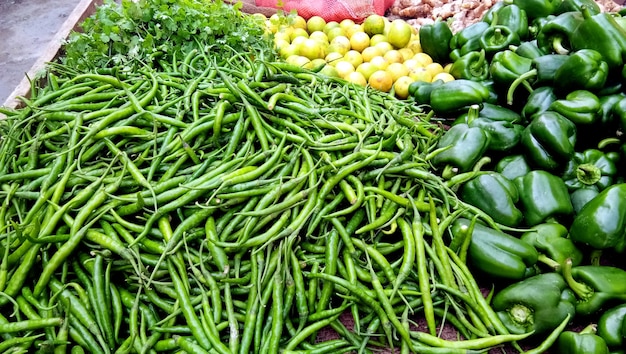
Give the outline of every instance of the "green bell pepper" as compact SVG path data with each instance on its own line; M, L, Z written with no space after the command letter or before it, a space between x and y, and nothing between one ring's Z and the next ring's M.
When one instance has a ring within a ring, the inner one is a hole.
M531 171L531 168L524 156L520 154L506 156L499 160L495 167L495 171L501 174L508 179L512 181L518 177L522 177Z
M493 57L489 69L489 73L496 84L507 87L513 83L520 75L523 75L532 70L532 60L521 56L512 51L507 49L496 53Z
M480 21L470 25L453 35L453 36L450 42L450 47L453 52L457 53L456 56L460 57L471 52L480 50L480 44L479 40L483 32L489 28L489 24L485 22ZM451 53L451 57L455 55Z
M430 104L430 94L435 87L445 84L443 80L436 80L432 82L422 81L418 81L412 82L409 86L408 91L410 96L413 97L418 104Z
M545 17L549 15L554 14L560 5L562 0L512 0L512 3L518 6L526 12L528 17L532 19L537 18Z
M593 186L585 186L574 190L570 192L570 199L572 203L574 210L574 214L578 214L586 204L598 195L599 191L597 187L592 185Z
M576 128L575 124L558 113L551 111L535 114L532 120L524 130L521 137L520 143L524 150L529 161L533 164L541 168L548 170L554 170L572 157L575 151L574 148L576 141Z
M518 45L522 42L516 32L505 26L499 25L492 25L484 31L479 39L480 47L489 55L499 52L508 48L512 45Z
M571 260L567 260L564 265L562 274L569 287L576 295L578 299L576 306L576 313L580 315L589 315L599 312L604 306L617 302L622 302L626 301L626 270L612 266L600 265L588 265L573 267Z
M470 107L467 114L463 114L452 123L453 126L457 124L467 124L471 127L477 127L483 129L487 134L489 139L488 148L486 149L493 151L509 151L519 143L524 126L504 119L481 117L480 114L484 109L484 108L479 111L477 107Z
M596 1L590 0L562 0L561 3L556 10L554 14L559 14L572 11L577 11L579 12L583 10L583 7L588 9L589 13L593 15L597 14L601 12L601 8L599 6Z
M453 36L453 34L449 26L445 21L438 20L431 24L424 24L419 29L419 37L422 51L427 54L436 62L441 63L445 63L450 61L450 42Z
M564 64L568 57L567 55L553 54L547 54L530 60L532 69L522 73L511 82L507 94L507 98L508 104L512 104L514 92L520 84L525 85L529 91L533 92L530 83L536 86L547 85L552 87L556 73L560 67Z
M573 221L569 230L571 239L575 242L588 245L595 249L614 249L619 252L623 252L626 248L626 212L626 183L619 183L610 186L598 194L595 198L588 202L576 216Z
M518 46L512 46L511 49L517 54L521 56L529 59L533 59L548 54L545 53L538 47L536 39L523 42Z
M603 60L602 53L592 49L581 49L569 55L568 59L559 67L554 76L554 84L557 89L563 92L570 92L577 89L596 91L602 89L607 81L609 69L607 62Z
M536 336L553 330L569 316L571 321L575 314L575 297L560 274L556 273L545 273L536 275L512 284L499 291L492 299L492 307L510 332L518 334L534 331Z
M459 124L453 126L443 134L437 145L438 149L448 148L434 155L433 160L434 165L446 165L456 169L460 172L470 171L473 167L483 156L488 147L489 142L489 138L487 134L483 129L475 127L471 127L467 124Z
M543 223L533 226L532 230L526 232L522 234L521 239L534 246L540 252L539 261L547 265L555 271L560 271L566 260L570 258L573 264L577 265L581 263L583 259L583 254L568 237L568 229L561 224L550 222L548 223Z
M616 103L624 98L626 98L625 94L621 92L603 96L600 96L600 102L601 106L599 114L600 118L601 126L605 127L614 126L616 122L615 115L614 107Z
M462 239L470 236L470 242L468 250L468 261L473 268L489 276L499 279L519 280L534 275L536 271L535 266L537 262L538 254L534 247L516 237L476 222L470 231L471 220L460 218L454 221L451 227L451 232L453 239L458 237Z
M559 99L552 103L549 109L559 113L573 122L578 125L589 125L595 123L600 117L599 113L601 106L599 98L592 92L585 90L574 90L567 94L566 99Z
M483 15L480 21L490 24L493 22L497 15L497 12L508 4L504 1L496 1Z
M552 17L543 23L536 37L538 46L544 53L568 54L572 50L571 41L571 36L573 35L574 31L584 20L582 13L578 12L568 12Z
M512 3L504 6L496 12L491 23L493 25L501 25L507 27L517 34L518 37L522 40L526 39L529 34L529 23L527 14L525 10L521 9L518 5Z
M622 98L614 103L614 104L611 108L611 112L614 117L618 120L621 125L621 129L626 129L626 98Z
M608 152L606 153L596 149L588 149L581 152L576 152L566 166L562 178L569 190L575 190L587 186L596 186L600 191L607 188L614 183L614 179L618 172L616 163L619 159L619 154L616 152Z
M495 172L489 172L477 176L463 184L459 192L461 200L478 208L487 214L497 223L507 226L514 227L520 224L523 218L522 212L517 208L516 204L519 200L519 195L517 188L513 182L500 174Z
M490 97L490 93L488 89L479 82L463 79L458 79L433 87L430 96L430 106L435 113L442 116L453 114L457 114L468 109L472 105L481 104Z
M511 109L495 104L487 102L484 102L481 107L476 118L484 118L495 121L503 121L511 123L522 123L523 119L521 115L517 112ZM458 118L467 121L471 110L467 110L469 112L461 114Z
M623 348L626 343L626 303L625 303L604 311L598 320L597 325L597 334L602 337L610 348Z
M597 50L610 69L621 70L624 64L624 56L626 56L626 30L617 23L613 15L603 12L593 15L588 8L583 8L581 12L584 18L584 20L574 31L570 39L572 46L575 50L586 49Z
M589 325L579 332L569 331L564 331L559 336L556 345L557 353L562 354L609 354L609 349L604 339L596 334L597 330L595 325Z
M555 218L561 216L570 216L573 212L573 208L566 185L559 177L543 170L533 170L524 176L516 179L515 181L519 191L521 208L524 212L525 222L528 226L534 226L545 221L549 218Z
M522 107L521 112L522 117L526 120L531 120L534 115L546 112L552 103L557 100L557 97L552 86L543 86L535 89L529 96L524 106Z
M489 77L489 63L486 59L484 49L479 51L470 52L455 60L451 66L449 72L455 79L465 79L477 81L483 81Z

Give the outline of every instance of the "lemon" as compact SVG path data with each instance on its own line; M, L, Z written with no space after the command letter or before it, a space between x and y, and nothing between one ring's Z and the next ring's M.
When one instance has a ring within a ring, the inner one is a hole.
M391 76L387 71L383 70L378 70L371 74L368 80L368 84L373 88L384 92L388 92L391 90L393 83Z
M296 45L298 47L299 47L309 38L300 36L299 37L295 37L292 41L291 44Z
M388 42L384 41L385 42L380 42L375 45L377 47L381 50L383 54L389 51L394 49L392 45Z
M445 82L452 81L456 79L450 74L445 72L441 72L437 74L432 78L432 81L441 80Z
M356 71L361 73L367 81L371 75L371 74L378 70L379 70L376 66L371 63L367 62L362 62L356 69Z
M279 53L282 58L285 59L295 55L298 55L298 46L294 44L288 44L285 46L280 48Z
M408 98L409 94L409 85L415 81L410 77L408 76L402 76L395 80L395 81L393 85L394 93L397 98L404 99Z
M404 57L402 55L398 50L393 49L388 51L382 56L390 63L401 63L404 61Z
M297 15L291 20L290 25L295 28L298 28L306 30L307 28L307 21L301 16Z
M324 57L325 61L332 65L336 64L336 62L343 59L343 54L336 52L330 52Z
M402 48L397 51L402 55L404 61L411 59L416 54L409 48Z
M309 60L320 59L324 58L325 54L324 52L323 45L317 41L313 39L307 38L298 46L298 54L308 58Z
M324 27L323 31L328 35L329 31L335 28L336 28L340 27L339 23L335 21L328 21Z
M369 47L370 41L370 39L368 35L364 32L355 32L350 38L350 44L352 49L361 52L366 48Z
M427 64L425 67L426 70L430 72L431 76L433 76L433 77L438 74L444 72L443 66L441 64L434 62L433 63Z
M344 79L348 81L349 82L362 86L366 86L367 85L367 81L364 76L360 73L355 71L347 75Z
M382 42L387 42L387 38L385 35L381 34L376 34L374 35L369 35L371 36L370 41L370 46L374 46Z
M362 50L361 54L364 62L368 62L374 57L378 56L382 56L382 52L379 48L374 46L370 46Z
M363 59L361 53L355 50L349 50L344 56L344 60L352 64L355 68L363 62Z
M338 72L336 68L334 66L330 65L325 65L320 71L320 73L326 76L331 77L340 77Z
M346 30L350 27L356 24L355 23L352 19L343 19L339 24L342 29Z
M340 60L335 64L335 68L341 78L345 78L350 73L355 71L355 68L351 63L344 60Z
M412 26L405 21L401 19L396 19L391 22L389 26L389 31L387 35L388 41L390 44L396 48L401 48L406 46L410 42L412 34Z
M322 31L322 33L324 29L327 24L325 19L320 16L314 15L307 20L307 30L310 34L316 31Z
M280 52L282 48L286 47L287 46L291 44L287 41L280 39L275 39L274 42L274 48Z
M380 56L376 56L371 59L370 62L381 70L385 70L389 65L389 63L384 57Z
M412 58L404 61L403 64L409 71L419 68L423 68L423 65L416 60Z
M309 36L308 32L304 29L300 28L294 28L292 32L290 33L290 37L293 43L294 38L301 37L308 38Z
M420 40L413 40L408 43L407 48L412 50L415 54L424 52L423 51L421 45L422 44L418 41Z
M329 41L327 36L324 32L320 31L315 31L311 33L310 32L309 39L315 40L322 44L327 45L329 44Z
M310 59L300 55L291 55L293 56L289 56L286 60L287 63L302 67L305 67L309 62L310 64Z
M427 54L422 52L419 52L414 55L413 59L417 60L421 65L421 66L425 66L429 64L433 63L433 59Z
M409 71L409 77L410 77L415 81L433 82L432 81L432 76L430 72L423 67L419 67L417 68Z
M331 29L325 34L327 34L328 40L332 42L333 39L339 36L344 36L345 38L345 33L343 29L339 27L336 27Z
M400 77L404 76L408 76L409 72L409 69L401 63L390 63L385 70L391 75L394 82L398 80Z
M346 47L340 45L334 44L330 44L326 47L326 51L327 55L331 53L334 53L339 54L340 57L342 57L350 50L350 46Z
M365 19L363 23L363 29L368 35L372 36L378 34L382 34L385 29L385 21L384 17L376 14L372 14Z
M343 30L345 31L347 37L350 38L355 34L358 33L364 33L361 25L359 24L355 24Z

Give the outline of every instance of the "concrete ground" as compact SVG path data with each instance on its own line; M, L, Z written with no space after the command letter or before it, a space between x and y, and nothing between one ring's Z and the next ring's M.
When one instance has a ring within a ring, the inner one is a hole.
M0 105L7 99L9 95L24 77L26 73L37 60L64 22L81 0L0 0Z

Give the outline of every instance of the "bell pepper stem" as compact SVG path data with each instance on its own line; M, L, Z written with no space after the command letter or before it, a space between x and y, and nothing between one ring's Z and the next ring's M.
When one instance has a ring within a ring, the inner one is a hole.
M598 167L593 164L589 163L584 163L586 164L581 164L577 167L576 172L577 179L582 183L588 185L593 185L601 179L602 175L601 171Z
M558 54L563 55L568 55L570 52L570 50L563 46L564 37L562 35L558 35L553 38L552 43L553 50Z
M562 274L568 285L575 294L579 298L584 300L589 298L594 292L592 288L585 284L577 281L573 278L572 273L572 262L571 258L568 258L563 266Z
M593 250L590 254L590 261L592 265L596 265L594 266L600 265L600 259L602 254L602 250Z
M597 332L597 324L589 324L589 325L582 329L579 333L580 334L596 334Z
M558 262L544 254L539 254L538 259L538 261L546 265L552 269L557 272L560 271L561 266Z
M507 104L512 105L513 103L514 93L517 88L520 84L524 85L531 94L533 90L528 81L531 78L536 77L538 72L537 69L533 69L521 75L516 79L513 82L510 86L507 92Z
M477 161L472 170L464 173L454 175L449 178L446 182L446 186L450 188L463 183L477 176L481 172L483 167L491 162L491 158L487 156L483 156L479 161Z

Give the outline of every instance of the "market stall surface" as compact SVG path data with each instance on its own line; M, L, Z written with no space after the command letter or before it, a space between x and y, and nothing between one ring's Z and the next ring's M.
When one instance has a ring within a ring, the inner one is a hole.
M0 37L2 41L0 48L0 104L6 100L13 90L20 82L24 78L25 74L37 60L53 38L59 29L80 1L81 0L0 0Z

